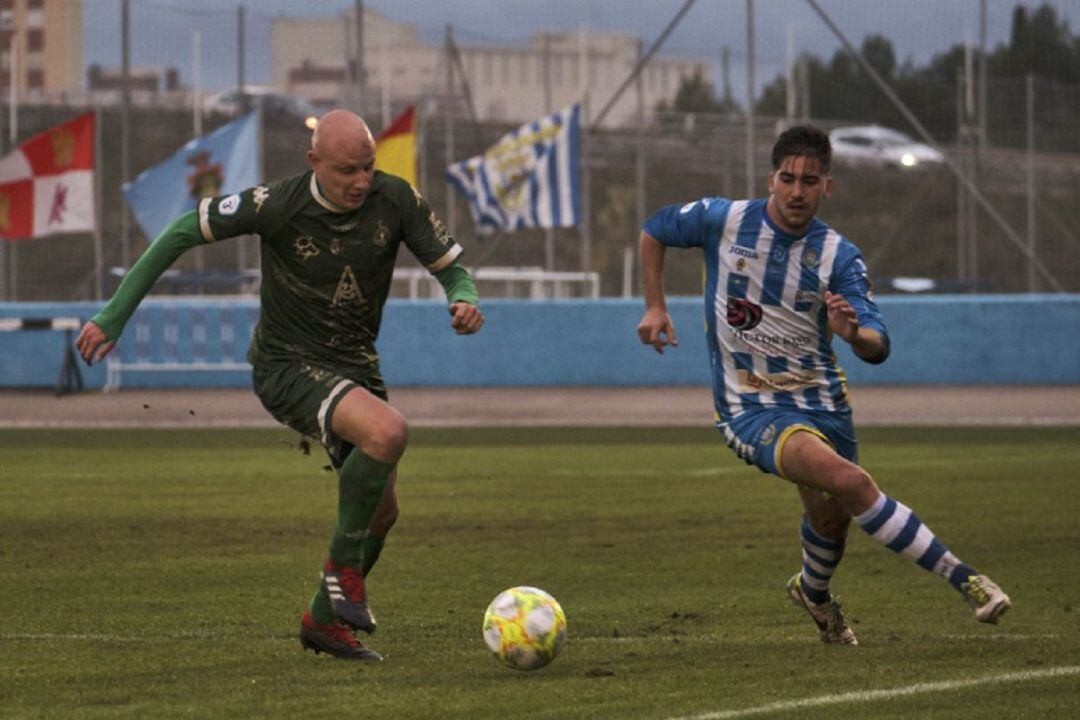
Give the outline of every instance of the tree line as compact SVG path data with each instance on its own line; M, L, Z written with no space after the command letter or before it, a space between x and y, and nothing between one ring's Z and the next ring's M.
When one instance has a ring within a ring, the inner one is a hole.
M994 145L1019 146L1024 142L1026 75L1036 78L1035 122L1039 143L1047 150L1080 151L1080 133L1075 132L1075 109L1080 101L1080 35L1074 35L1054 7L1044 4L1033 10L1020 6L1014 7L1009 40L986 54L987 140ZM871 67L886 81L937 141L955 142L961 131L960 90L966 62L978 59L965 57L969 51L959 43L919 67L909 59L899 63L891 41L883 35L871 35L864 40L859 51ZM840 48L828 61L807 52L800 60L805 65L804 80L808 88L809 114L812 118L884 125L911 132L912 128L850 52ZM741 109L729 98L717 98L711 85L699 75L683 81L670 109L680 112L736 113ZM780 74L767 85L755 103L755 113L767 116L785 116L787 80Z

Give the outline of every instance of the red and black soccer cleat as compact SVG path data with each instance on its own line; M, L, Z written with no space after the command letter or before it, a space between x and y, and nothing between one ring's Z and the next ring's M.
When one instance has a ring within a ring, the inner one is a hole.
M323 625L315 623L309 611L305 611L301 620L299 637L304 650L312 650L317 654L323 652L338 658L371 662L379 662L383 659L381 655L367 647L355 637L350 629L340 622Z
M322 572L322 585L329 597L332 610L336 617L348 626L369 634L376 630L376 620L367 605L364 578L359 568L335 564L332 560L328 560Z

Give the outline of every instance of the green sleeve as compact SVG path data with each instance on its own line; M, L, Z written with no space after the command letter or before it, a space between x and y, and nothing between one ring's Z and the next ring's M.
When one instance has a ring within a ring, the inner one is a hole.
M125 275L116 292L104 308L90 319L102 329L109 341L116 341L136 308L158 278L186 250L204 243L199 227L196 211L190 211L175 219L153 242Z
M463 266L454 260L448 267L433 274L443 287L450 305L461 302L476 306L479 298L473 278Z

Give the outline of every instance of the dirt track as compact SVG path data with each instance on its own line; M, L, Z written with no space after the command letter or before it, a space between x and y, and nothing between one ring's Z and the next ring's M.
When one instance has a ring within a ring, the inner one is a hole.
M703 426L712 423L711 392L708 387L669 387L657 388L391 388L391 401L416 426L549 425L656 425ZM0 391L0 427L262 427L276 424L249 390L145 390L129 389L111 395L93 391L58 397L49 392ZM858 425L1080 425L1080 385L1068 386L958 387L954 386L886 387L856 387L851 390Z

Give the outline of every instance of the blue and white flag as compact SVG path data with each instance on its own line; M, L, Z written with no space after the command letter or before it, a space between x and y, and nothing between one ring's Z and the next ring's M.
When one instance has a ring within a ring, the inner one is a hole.
M504 136L483 154L449 166L445 177L469 200L471 213L478 230L488 231L497 229L511 231L524 228L573 227L581 221L581 203L579 161L580 103L530 123Z
M144 171L134 180L124 185L122 193L147 238L151 241L180 214L196 208L200 198L236 193L258 184L262 180L259 166L257 114L253 112L227 124L200 138L192 139L167 160Z

